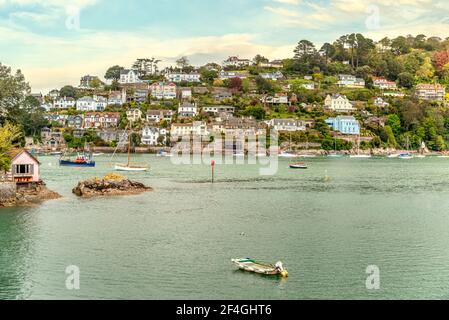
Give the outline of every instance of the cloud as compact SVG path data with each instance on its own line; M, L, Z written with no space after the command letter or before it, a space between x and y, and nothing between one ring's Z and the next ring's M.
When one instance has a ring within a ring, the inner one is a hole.
M297 5L302 1L300 0L274 0L274 2L285 4Z
M264 9L273 13L279 15L287 17L296 17L299 15L298 12L293 11L282 8L274 8L270 6L265 6Z

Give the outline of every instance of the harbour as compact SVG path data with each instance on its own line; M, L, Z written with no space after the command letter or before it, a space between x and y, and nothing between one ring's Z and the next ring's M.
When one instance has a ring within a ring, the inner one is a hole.
M447 159L434 157L404 161L400 159L381 158L359 159L318 157L307 159L309 170L299 171L289 169L290 159L279 159L279 171L273 176L261 177L258 165L215 165L215 182L211 183L209 165L173 165L171 159L152 155L136 155L136 161L151 163L150 172L127 172L127 177L153 187L153 192L133 196L89 199L79 199L70 192L77 181L108 174L113 166L108 155L95 157L96 168L58 167L58 157L40 157L42 178L52 190L58 191L62 197L35 207L0 209L0 299L310 299L446 299L449 276L445 271L449 262L448 244L449 170ZM268 277L239 271L230 261L236 257L251 257L270 262L282 261L289 272L289 278ZM366 268L371 265L378 265L381 273L381 290L370 291L365 288ZM65 268L73 264L80 268L81 288L73 291L67 290ZM118 155L117 161L126 161L126 155Z

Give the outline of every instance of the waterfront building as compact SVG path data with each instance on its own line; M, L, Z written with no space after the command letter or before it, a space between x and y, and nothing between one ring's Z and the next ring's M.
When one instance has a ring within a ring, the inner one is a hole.
M37 183L41 182L40 177L40 162L25 149L13 149L10 154L11 160L11 165L10 170L7 175L11 177L12 181L18 184L22 184Z
M89 96L86 96L79 99L76 103L76 107L77 111L90 112L88 111L99 112L104 111L104 110L107 106L107 99L103 97L94 95L93 97Z
M158 82L160 83L155 83L150 86L151 95L153 98L160 99L175 99L176 97L176 84L172 83Z
M338 94L333 94L335 95L328 95L325 100L325 107L330 110L338 112L348 112L355 111L356 109L346 96Z
M443 101L445 97L445 89L442 85L438 84L418 84L416 87L416 94L419 99L430 101Z
M326 120L326 123L335 131L341 132L342 134L353 135L360 135L360 125L358 120L357 120L352 116L338 116L335 118L330 118Z

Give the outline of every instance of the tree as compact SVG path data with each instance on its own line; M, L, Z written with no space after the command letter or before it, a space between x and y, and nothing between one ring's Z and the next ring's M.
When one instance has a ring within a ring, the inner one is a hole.
M190 63L187 57L184 56L180 58L181 59L176 60L176 65L182 70L183 70L191 65L190 64Z
M399 116L395 114L391 114L393 115L389 115L386 122L386 125L390 127L395 136L399 136L401 132L401 121Z
M273 84L268 80L261 77L257 77L255 80L258 91L260 94L274 94L276 90Z
M207 83L212 84L214 81L218 76L218 72L214 70L208 70L204 68L200 71L201 76L201 80Z
M242 83L242 79L237 77L230 79L228 87L232 90L230 91L237 92L241 92L243 89Z
M266 112L262 106L248 106L244 112L244 115L249 116L251 116L257 120L261 120L265 119Z
M16 146L16 143L22 134L20 128L16 126L6 122L3 126L0 126L0 170L5 171L3 172L9 171L11 164L11 160L10 153L12 149Z
M104 77L109 80L119 80L121 75L121 71L125 70L125 68L117 65L110 67L107 71Z
M254 57L253 61L256 66L260 65L262 63L267 63L270 61L267 58L259 54L258 54Z
M62 87L60 91L60 96L63 97L68 97L75 98L77 93L77 91L74 87L70 85L65 85L67 86Z
M316 50L315 46L311 41L307 40L301 40L296 47L294 51L295 54L294 59L299 60L304 57L316 55Z
M336 48L332 44L328 43L324 43L320 50L324 55L327 64L328 62L329 64L329 59L333 57L334 56L336 52Z
M24 101L26 97L30 92L30 88L29 84L25 81L25 77L18 69L15 74L11 74L11 68L5 66L0 63L0 125L4 123L7 118L9 113L15 109L19 108Z
M415 80L414 76L411 74L407 72L403 72L398 75L398 81L400 86L407 88L411 88L414 86Z

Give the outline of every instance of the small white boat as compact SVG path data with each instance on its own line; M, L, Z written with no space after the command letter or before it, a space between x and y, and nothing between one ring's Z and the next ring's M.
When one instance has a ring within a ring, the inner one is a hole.
M136 172L140 172L147 171L150 169L146 166L135 165L129 164L116 164L115 166L115 170L118 171Z
M389 158L397 158L401 155L397 154L390 154L386 157Z
M243 153L234 153L233 155L234 157L243 158L245 157L245 154Z
M341 158L345 157L341 154L330 154L326 156L329 158Z
M416 155L415 158L420 158L418 159L426 158L426 156L424 155Z
M357 155L350 155L350 158L357 159L363 159L372 158L372 156L370 155L365 155L359 154Z
M299 158L315 158L318 156L309 154L305 154L303 155L298 155Z
M307 164L306 164L302 162L298 163L293 163L289 165L291 169L308 169L308 168Z
M449 158L449 155L439 155L441 156L437 156L437 158Z
M299 157L295 154L288 152L283 152L279 154L278 157L285 158L297 158Z
M97 157L100 156L105 155L102 153L93 153L93 156Z
M158 157L173 157L172 153L167 152L163 151L162 151L158 153L157 156Z

